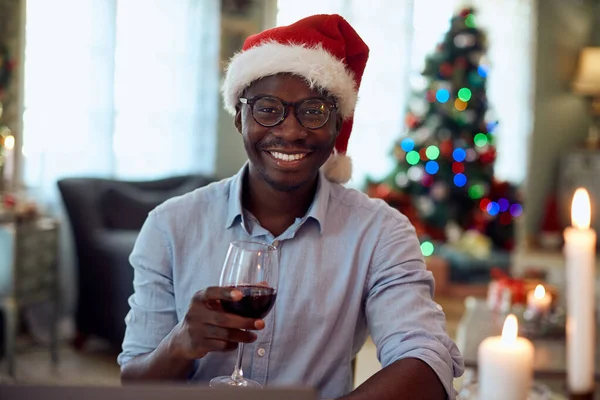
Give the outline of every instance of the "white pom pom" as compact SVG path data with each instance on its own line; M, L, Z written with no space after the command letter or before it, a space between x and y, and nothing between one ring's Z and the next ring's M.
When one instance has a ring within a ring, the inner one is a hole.
M333 182L342 184L347 182L350 180L352 173L352 162L351 158L344 154L340 154L336 150L329 158L321 168L325 175L327 179Z

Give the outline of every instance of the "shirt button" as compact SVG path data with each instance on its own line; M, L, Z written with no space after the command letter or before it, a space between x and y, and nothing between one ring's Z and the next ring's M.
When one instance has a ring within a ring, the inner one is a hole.
M257 354L261 357L263 357L264 356L266 352L264 348L260 348L257 350Z

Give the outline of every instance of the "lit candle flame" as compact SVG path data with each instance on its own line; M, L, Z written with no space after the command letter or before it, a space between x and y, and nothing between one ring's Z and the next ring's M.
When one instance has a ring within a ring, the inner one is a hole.
M571 214L572 224L575 228L584 230L589 229L591 216L591 207L590 202L589 195L586 189L582 188L578 188L575 193L572 201Z
M516 342L518 330L518 323L515 315L511 314L507 316L504 324L502 332L502 342L508 344L512 344Z
M538 284L535 289L534 293L534 297L538 299L541 299L545 297L546 293L544 286L540 284Z

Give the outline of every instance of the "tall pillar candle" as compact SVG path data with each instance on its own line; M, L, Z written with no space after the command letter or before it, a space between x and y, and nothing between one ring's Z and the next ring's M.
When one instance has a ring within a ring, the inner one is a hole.
M565 244L564 253L566 261L567 305L567 384L571 394L584 394L593 392L594 388L595 329L595 256L596 234L594 230L590 229L591 208L588 192L580 187L575 193L571 207L572 226L566 229L564 233Z

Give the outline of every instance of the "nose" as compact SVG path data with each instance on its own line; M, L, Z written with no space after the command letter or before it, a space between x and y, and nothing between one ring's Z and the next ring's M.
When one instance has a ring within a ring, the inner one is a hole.
M293 107L289 107L287 114L282 123L271 129L274 136L281 138L289 142L294 142L299 140L303 140L307 138L308 134L307 130L298 121L294 112Z

